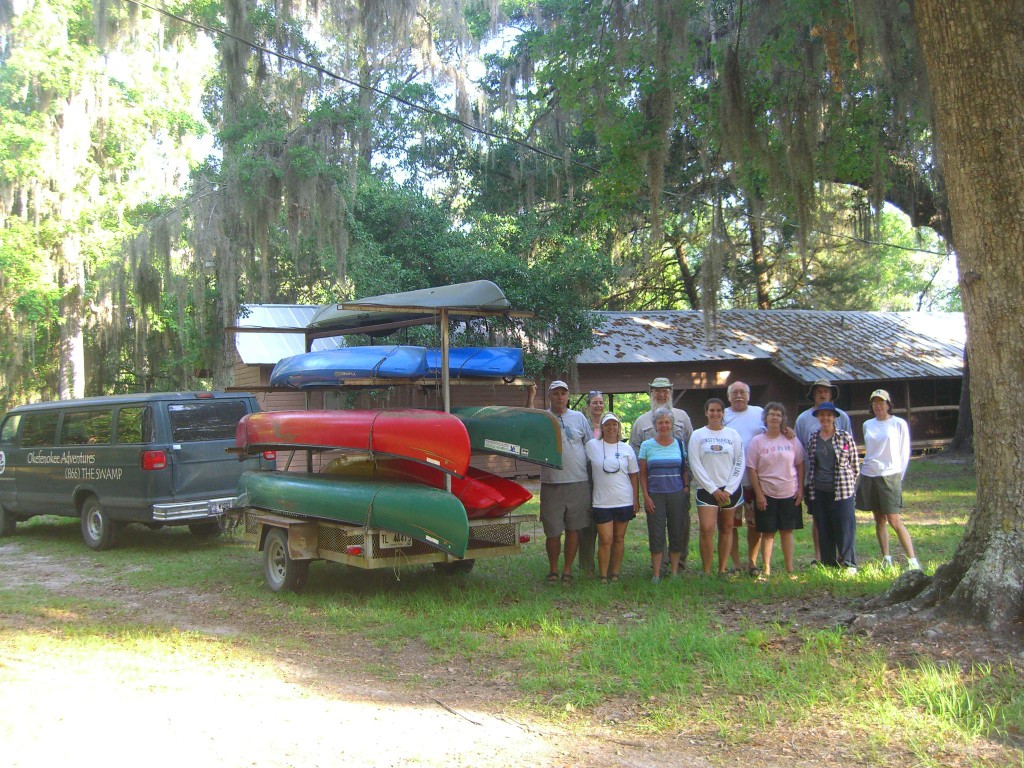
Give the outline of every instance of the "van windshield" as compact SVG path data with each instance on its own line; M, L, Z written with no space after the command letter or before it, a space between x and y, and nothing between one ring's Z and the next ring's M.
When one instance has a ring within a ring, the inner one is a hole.
M171 426L172 441L176 443L234 439L238 423L248 411L245 400L215 400L189 403L173 403L168 405L168 413Z

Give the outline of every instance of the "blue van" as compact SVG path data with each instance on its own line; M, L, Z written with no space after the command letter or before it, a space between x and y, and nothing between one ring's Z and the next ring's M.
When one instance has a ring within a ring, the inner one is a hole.
M88 546L99 551L113 546L120 526L134 521L154 528L166 525L185 525L200 539L219 533L222 510L233 504L237 481L243 471L274 467L273 453L242 460L228 450L235 446L235 431L241 417L260 409L251 394L215 392L187 393L150 393L28 404L11 409L0 424L0 536L13 535L16 523L37 515L51 514L80 518L83 539Z

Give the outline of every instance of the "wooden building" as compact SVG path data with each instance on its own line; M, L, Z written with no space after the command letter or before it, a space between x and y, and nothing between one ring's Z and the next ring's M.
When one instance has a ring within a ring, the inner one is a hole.
M955 432L962 379L965 331L962 313L932 313L836 312L801 310L720 310L711 334L700 311L606 312L595 331L595 345L578 356L574 387L614 394L645 391L654 377L665 376L675 384L676 406L688 411L695 425L703 424L703 404L708 397L726 398L727 384L740 379L750 386L752 404L781 401L793 417L811 405L805 396L811 382L824 377L840 388L837 404L849 413L859 440L862 421L870 417L869 394L879 387L889 391L895 412L908 419L916 448L946 443Z

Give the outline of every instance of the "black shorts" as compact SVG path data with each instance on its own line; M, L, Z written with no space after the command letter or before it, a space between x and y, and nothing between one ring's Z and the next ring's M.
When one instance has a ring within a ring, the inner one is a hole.
M627 523L637 517L631 505L611 508L593 508L593 520L596 525L612 522Z
M743 504L743 492L741 487L730 495L730 502L726 505L719 505L712 494L701 488L696 492L696 500L697 506L712 507L717 507L720 509L732 509Z
M765 511L755 510L756 530L761 533L774 533L778 531L791 531L803 528L801 510L795 503L795 498L780 498L766 497L766 507Z

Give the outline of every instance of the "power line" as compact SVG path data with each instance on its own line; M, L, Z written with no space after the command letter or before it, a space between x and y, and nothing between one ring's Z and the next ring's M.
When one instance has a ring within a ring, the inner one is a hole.
M599 175L600 169L570 157L564 157L513 136L494 132L472 124L454 115L412 101L374 86L358 82L323 67L290 54L280 52L246 39L227 30L200 23L139 0L126 0L138 6L197 29L234 40L252 49L314 71L324 76L404 105L413 110L449 121L472 132L488 138L511 143L533 153L575 166ZM859 243L864 245L886 247L912 252L948 257L950 253L916 248L893 243L875 241L855 236L809 228L808 232ZM779 229L789 223L762 216L749 216ZM687 198L680 193L663 190L664 195L686 202ZM712 204L695 198L693 203L710 208Z

